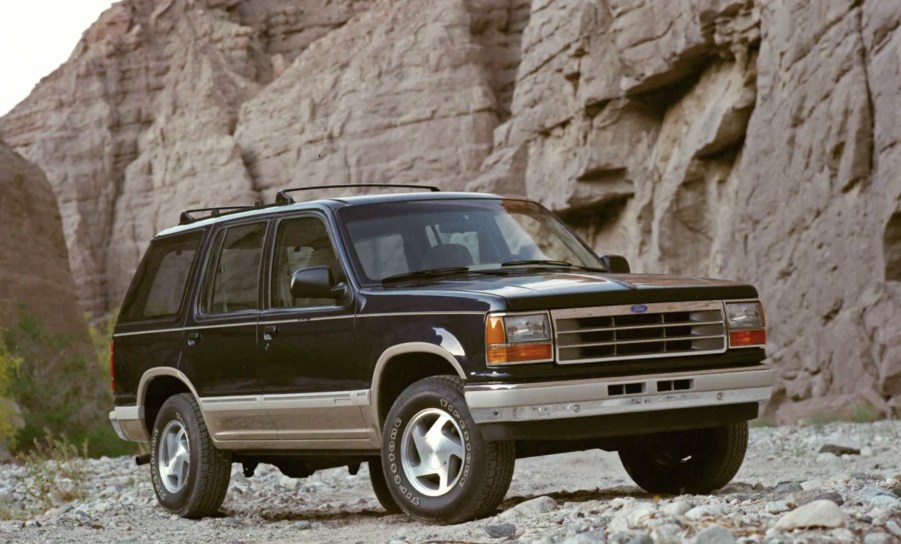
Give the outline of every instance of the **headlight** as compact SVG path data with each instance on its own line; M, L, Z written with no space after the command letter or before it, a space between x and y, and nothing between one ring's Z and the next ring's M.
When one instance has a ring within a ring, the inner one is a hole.
M739 302L735 303L726 303L727 318L730 329L762 328L765 324L762 308L759 302Z
M732 302L726 303L726 316L729 329L729 342L731 348L740 347L763 346L766 342L765 319L762 304L756 302Z
M550 321L547 313L539 314L513 315L490 315L486 321L486 355L488 364L500 364L530 362L542 362L552 360L552 347Z

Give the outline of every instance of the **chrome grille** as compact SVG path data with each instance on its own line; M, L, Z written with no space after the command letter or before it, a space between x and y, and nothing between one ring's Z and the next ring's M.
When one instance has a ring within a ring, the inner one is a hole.
M557 361L562 364L581 363L643 358L683 356L725 352L726 344L723 305L718 301L700 301L599 307L555 310L551 312L555 330Z

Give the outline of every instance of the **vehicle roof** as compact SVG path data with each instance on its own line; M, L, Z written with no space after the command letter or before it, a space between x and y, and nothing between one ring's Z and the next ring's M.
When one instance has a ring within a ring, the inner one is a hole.
M170 227L159 232L156 236L160 237L202 228L221 222L240 220L251 217L261 216L278 215L295 211L325 207L333 209L339 209L344 207L396 202L453 200L466 199L483 200L512 199L523 200L523 197L508 197L491 194L468 192L405 192L390 194L373 194L349 196L311 200L281 205L269 205L234 213L230 213L198 220L187 224Z

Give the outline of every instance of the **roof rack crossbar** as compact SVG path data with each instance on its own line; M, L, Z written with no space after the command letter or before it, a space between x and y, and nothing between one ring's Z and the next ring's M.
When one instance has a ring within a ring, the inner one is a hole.
M180 215L179 224L182 225L189 224L199 220L238 212L253 209L260 206L224 206L220 207L215 207L191 209L182 211ZM195 213L210 213L205 217L194 217Z
M428 185L398 184L360 183L362 184L349 184L321 185L306 187L283 189L279 191L276 196L276 204L290 204L295 202L290 193L302 191L341 188L401 188L421 190L425 190L433 192L440 192L440 188Z

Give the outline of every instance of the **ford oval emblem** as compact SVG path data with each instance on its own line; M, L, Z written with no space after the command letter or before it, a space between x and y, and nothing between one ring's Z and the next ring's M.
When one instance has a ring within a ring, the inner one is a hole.
M630 309L632 313L642 313L646 312L649 308L645 305L639 304L635 305L633 305Z

